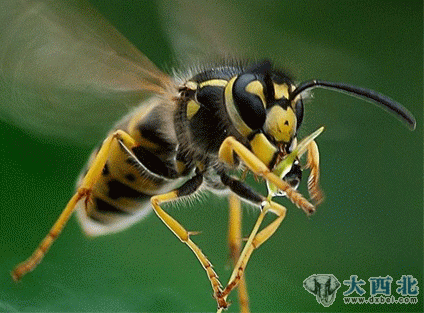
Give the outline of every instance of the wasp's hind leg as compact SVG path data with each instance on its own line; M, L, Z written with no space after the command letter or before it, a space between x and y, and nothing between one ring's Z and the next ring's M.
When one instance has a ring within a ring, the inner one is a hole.
M133 138L122 130L117 130L106 138L102 144L102 145L83 180L81 185L78 189L75 194L70 200L61 214L49 232L29 258L15 267L11 274L14 280L18 281L29 272L35 269L37 265L41 262L43 258L68 221L77 204L80 200L85 199L86 204L90 199L90 195L93 187L100 177L111 150L112 143L116 140L128 149L132 149L136 144Z
M214 293L214 296L217 301L219 307L225 308L229 305L223 298L219 298L217 295L221 294L222 290L222 286L215 271L214 271L211 263L196 244L191 240L190 236L191 232L187 231L181 224L161 208L161 203L172 201L184 196L192 194L199 188L203 181L203 176L201 173L197 173L196 175L180 187L175 190L165 194L154 196L150 199L155 212L164 223L177 237L191 249L198 259L208 276Z
M242 245L242 215L241 202L237 195L232 192L229 197L229 217L228 240L229 246L231 259L234 267L235 266L240 256ZM249 302L246 282L244 274L238 285L238 295L239 309L241 313L249 313Z

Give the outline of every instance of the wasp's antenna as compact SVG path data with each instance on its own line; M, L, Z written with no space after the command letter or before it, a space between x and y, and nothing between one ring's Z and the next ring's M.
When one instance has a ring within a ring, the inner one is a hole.
M351 85L343 83L339 83L331 82L320 80L313 80L301 83L290 95L290 101L296 98L298 95L307 90L315 88L321 88L330 89L342 92L346 92L347 94L359 97L369 101L375 103L380 106L387 109L397 115L402 120L407 123L410 129L414 130L416 126L416 121L413 115L403 106L397 102L388 97L377 92L372 90Z

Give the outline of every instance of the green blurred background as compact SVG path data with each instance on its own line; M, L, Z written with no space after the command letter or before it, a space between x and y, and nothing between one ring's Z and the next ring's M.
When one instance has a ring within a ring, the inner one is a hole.
M289 212L281 227L271 239L253 254L246 273L252 312L285 311L407 311L422 312L423 308L423 161L422 113L423 95L423 1L243 1L215 1L213 5L205 3L205 15L221 26L220 36L227 32L226 43L244 56L260 58L268 57L294 74L299 81L315 78L347 82L377 90L403 103L417 118L417 128L413 133L384 111L357 99L327 91L317 90L312 100L307 102L302 135L308 134L323 124L327 129L318 139L321 154L322 174L321 184L327 198L310 219L283 198ZM75 180L92 149L68 141L39 136L6 122L0 122L0 133L3 140L0 146L0 228L0 311L214 311L216 306L206 275L191 252L152 214L140 223L119 234L93 239L86 238L73 218L40 267L16 285L8 275L14 265L28 257L49 229L72 194ZM172 32L167 29L172 16L183 13L190 22L200 10L191 11L190 2L110 1L92 0L93 4L128 38L162 69L170 69L183 58L173 50ZM393 276L392 295L398 298L396 281L404 274L416 277L420 288L419 303L415 305L344 305L342 293L349 287L342 285L332 306L325 308L302 287L303 280L313 274L333 274L342 282L354 274L367 282L365 297L370 295L369 277ZM187 229L203 231L193 239L209 257L224 283L230 275L226 238L228 213L226 201L212 196L207 200L169 210ZM243 234L247 236L257 216L256 211L248 208L245 212ZM230 298L233 302L229 312L239 311L235 292ZM300 189L305 194L306 179ZM202 7L202 2L196 1L196 8ZM255 184L257 190L264 190L260 184Z

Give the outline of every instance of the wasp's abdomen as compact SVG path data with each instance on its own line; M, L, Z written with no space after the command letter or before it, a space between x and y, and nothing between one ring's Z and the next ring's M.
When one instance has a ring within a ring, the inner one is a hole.
M120 123L115 130L120 129L125 131L137 142L136 146L129 149L117 141L113 142L109 156L100 178L93 187L91 201L86 205L81 203L78 209L78 217L85 232L91 235L99 235L121 230L133 224L150 212L150 196L170 191L181 183L183 179L178 171L175 159L176 151L176 142L173 125L168 125L173 119L168 117L160 101L156 99L151 106L138 109ZM97 154L98 148L92 155L88 165L88 169Z

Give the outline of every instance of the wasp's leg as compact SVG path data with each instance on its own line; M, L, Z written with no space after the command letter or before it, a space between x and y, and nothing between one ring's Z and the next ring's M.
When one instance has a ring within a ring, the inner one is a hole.
M199 173L180 187L180 188L165 194L154 196L150 199L155 212L168 228L179 238L181 242L185 243L194 253L207 273L209 279L216 299L219 307L227 308L229 304L223 299L216 296L222 292L222 286L218 278L218 276L215 272L211 263L196 244L190 239L190 232L188 231L178 222L161 208L160 204L165 202L172 201L195 192L201 184L203 180L203 176Z
M258 194L258 193L242 182L229 176L222 172L221 177L222 182L227 186L235 193L239 196L250 201L261 205L262 210L243 250L235 266L229 281L225 288L219 296L225 300L231 291L239 284L252 252L268 239L278 228L285 217L286 209L282 206ZM258 233L264 217L268 211L272 211L278 217L262 230Z
M231 258L234 266L235 266L240 256L242 240L242 213L240 200L236 194L231 193L229 197L229 224L228 239L230 251ZM238 285L238 294L239 306L240 312L245 313L249 313L249 302L245 276L243 275Z
M323 198L323 194L319 186L319 178L320 174L319 163L319 152L318 147L315 141L312 141L308 146L307 163L306 167L310 169L310 174L308 180L308 190L310 195L313 202L317 205L322 202Z
M15 267L11 274L15 281L18 281L27 273L35 269L37 265L41 262L43 258L68 221L76 205L81 199L85 198L86 204L89 200L92 188L99 178L102 172L109 155L110 148L114 140L117 140L130 149L136 144L133 138L122 130L117 130L105 139L90 168L84 178L81 185L75 194L70 200L61 214L49 232L29 258Z
M248 149L234 138L230 136L225 139L220 148L219 155L220 160L230 165L234 165L234 153L236 153L240 158L255 175L261 176L276 186L277 188L285 193L288 199L308 214L314 213L316 208L286 182L271 172L265 164Z
M251 233L247 242L235 267L228 283L221 295L225 300L228 295L237 285L242 277L248 262L252 253L256 249L271 237L275 232L278 228L285 217L286 213L286 208L272 201L268 201L264 206ZM262 222L264 217L269 210L270 210L277 215L276 219L258 233L259 228Z

